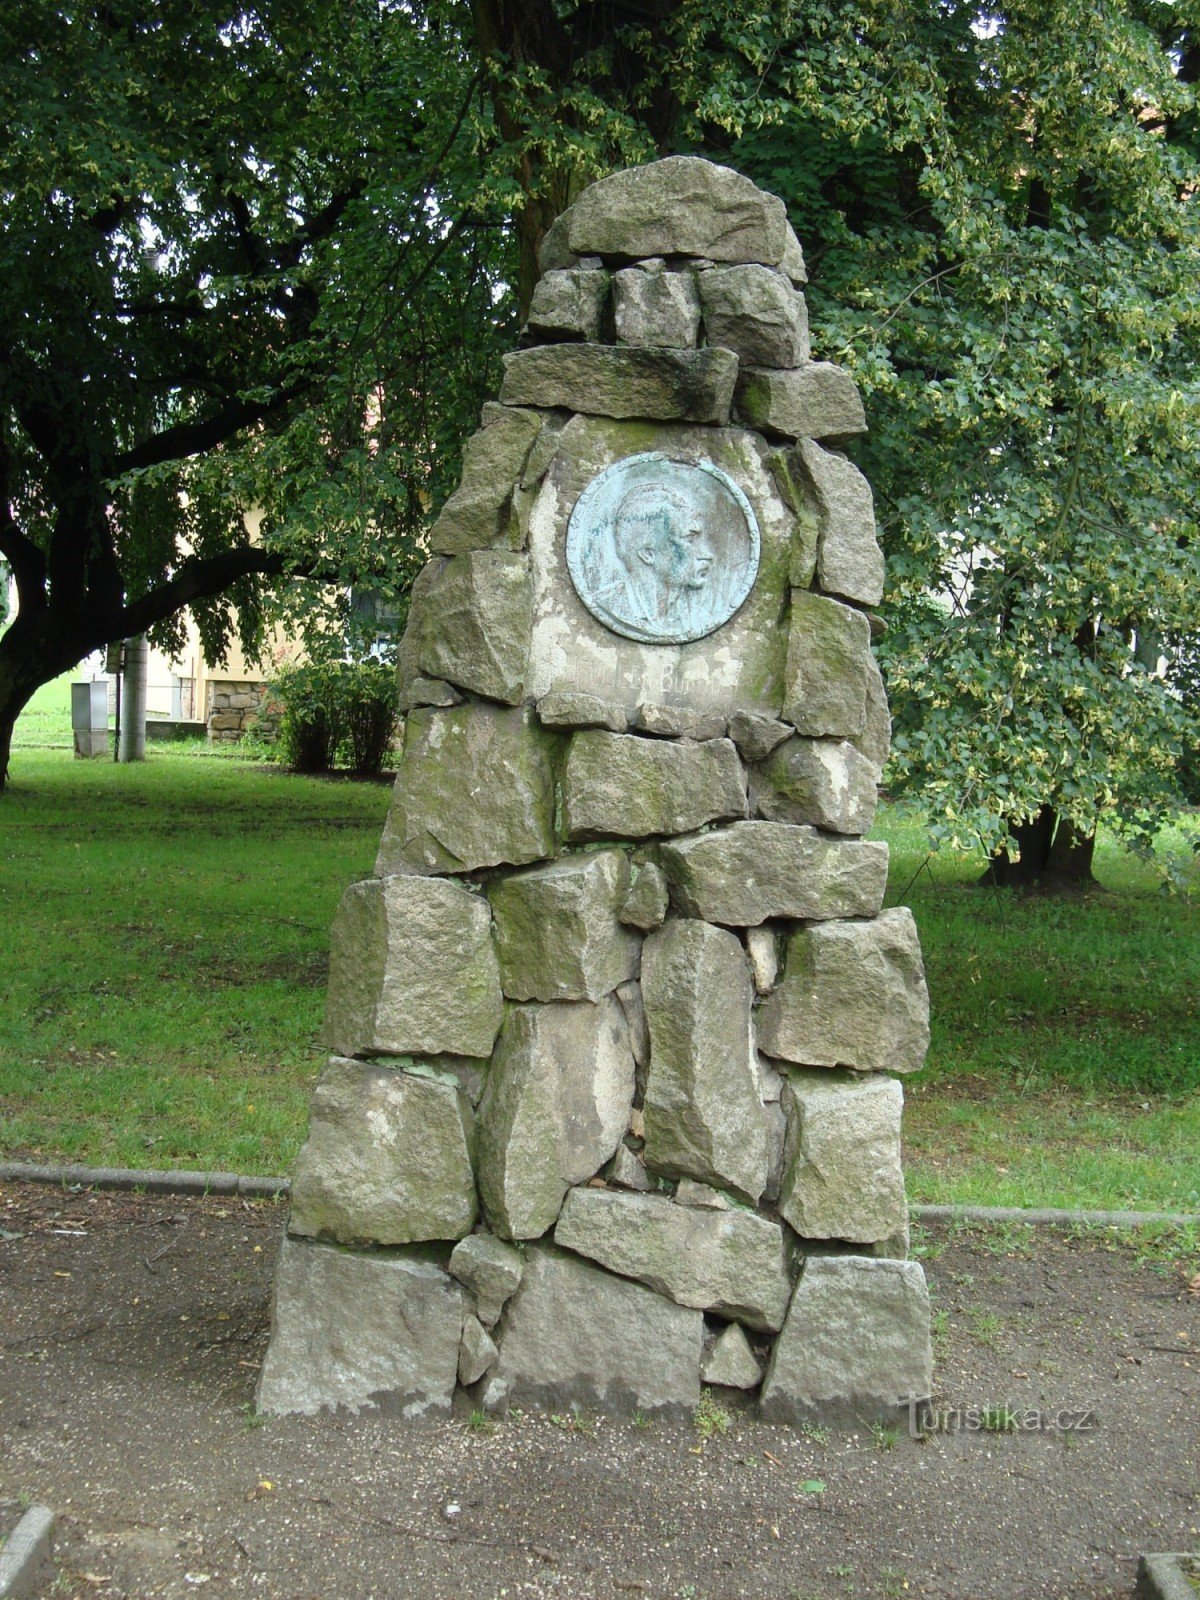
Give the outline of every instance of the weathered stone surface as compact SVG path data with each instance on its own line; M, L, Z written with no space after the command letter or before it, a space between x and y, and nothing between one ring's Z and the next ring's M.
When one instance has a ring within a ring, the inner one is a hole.
M729 719L728 732L743 759L748 762L762 761L781 743L792 734L792 727L778 719L755 712L738 711Z
M809 360L810 348L807 312L803 296L796 292L784 274L756 264L715 268L698 276L707 343L733 350L741 363L754 367L792 369Z
M682 1206L723 1211L727 1211L731 1209L729 1200L718 1190L709 1185L687 1178L678 1180L673 1197L675 1203Z
M866 1071L913 1072L921 1067L929 1042L928 995L915 923L908 908L893 908L868 921L827 922L795 932L788 941L784 978L759 1013L759 1034L762 1048L771 1056L810 1066L842 1065Z
M629 858L619 849L570 856L545 866L507 875L488 886L502 985L507 998L518 1000L599 1000L635 974L639 957L639 940L618 921L630 884Z
M739 370L735 400L736 418L753 427L789 437L840 440L868 431L862 404L854 379L843 369L831 363L811 362L789 371L744 367Z
M574 253L631 258L678 255L710 258L715 261L780 263L787 245L788 222L782 202L732 170L695 157L673 156L647 165L618 172L588 187L571 206L567 231L569 247Z
M458 1363L458 1381L465 1386L473 1385L494 1366L498 1356L498 1349L479 1319L474 1314L467 1314L464 1320Z
M747 929L746 945L754 986L757 993L766 994L772 990L778 977L779 965L779 953L778 936L773 928L758 926Z
M463 696L451 685L439 680L417 676L407 685L402 709L406 711L419 707L448 708L462 703Z
M860 611L803 590L793 590L783 715L802 735L853 739L865 730L867 699L871 681L870 626L867 617Z
M497 1322L505 1304L519 1286L524 1268L524 1258L519 1250L490 1234L477 1232L461 1240L452 1251L449 1262L449 1272L468 1289L474 1298L475 1313L485 1327L490 1328Z
M650 931L660 926L665 919L668 903L668 890L665 876L657 865L651 862L646 862L634 868L633 879L619 913L620 922L643 931Z
M540 244L538 254L539 271L543 276L555 271L576 268L579 263L579 256L569 248L568 239L571 212L567 210L560 214L550 226Z
M404 642L415 673L445 680L456 686L511 705L521 701L529 646L533 599L528 556L504 550L474 550L447 560L428 564L421 576L420 589L415 584Z
M762 1378L762 1369L742 1328L734 1321L706 1345L701 1360L701 1378L705 1384L749 1390L757 1387Z
M639 1071L648 1065L650 1048L649 1037L641 991L640 983L631 981L621 985L616 991L618 1000L622 1007L629 1027L630 1046Z
M606 272L567 268L549 271L543 275L534 288L527 324L531 334L599 341L608 295L610 277Z
M769 1159L768 1177L762 1199L764 1204L772 1206L777 1205L785 1171L785 1159L787 1128L787 1120L780 1099L764 1099L764 1112L767 1124Z
M782 1104L788 1121L785 1151L785 1169L779 1195L779 1212L803 1239L835 1239L868 1244L889 1237L902 1227L907 1214L901 1162L901 1120L903 1093L899 1081L890 1077L856 1077L838 1071L788 1071Z
M547 726L580 728L597 727L616 732L625 732L628 725L628 716L624 708L604 701L595 696L577 691L552 691L537 701L538 718Z
M367 1243L390 1245L461 1237L473 1227L478 1212L470 1154L473 1133L469 1109L455 1082L411 1073L395 1067L335 1058L327 1067L312 1097L308 1138L299 1155L293 1176L289 1230L294 1235L331 1239L344 1244Z
M462 477L459 486L446 501L430 532L429 547L436 554L454 555L508 543L509 526L501 514L519 478L531 448L541 428L541 419L536 413L501 407L501 413L469 439L464 449Z
M773 918L823 919L875 915L881 906L886 884L888 852L882 842L828 840L804 826L755 820L669 842L660 847L660 859L671 888L672 902L687 915L730 926L754 926Z
M884 583L884 559L876 537L873 495L868 481L848 459L803 438L797 449L810 478L819 508L818 581L824 590L867 605L877 605L882 598Z
M610 417L721 423L728 422L738 360L731 352L719 349L687 350L643 349L582 344L542 345L505 355L501 397L505 404L562 407L579 413Z
M697 343L700 321L700 302L694 275L689 272L649 272L638 267L617 272L614 279L614 307L616 335L620 344L645 348L693 349Z
M407 719L404 747L376 864L377 873L427 874L466 872L493 865L522 865L554 855L554 756L556 737L541 730L528 711L474 703L447 710L414 710Z
M561 778L562 813L565 838L575 841L606 837L635 838L683 833L716 819L746 815L745 777L732 742L723 739L694 744L588 730L573 735Z
M820 510L812 484L796 445L773 449L770 458L771 470L783 498L795 514L790 550L790 577L793 588L806 589L811 586L816 573L820 525Z
M786 1265L783 1232L779 1225L748 1211L731 1209L722 1211L679 1205L666 1196L628 1194L610 1190L575 1188L568 1193L555 1230L555 1242L625 1277L632 1277L681 1304L737 1319L757 1328L776 1330L782 1325L792 1291Z
M504 1012L488 902L454 882L406 876L394 876L352 884L344 894L332 927L325 1039L339 1055L452 1054L478 1058L490 1054Z
M491 1228L504 1239L536 1239L554 1224L566 1189L591 1177L611 1158L626 1128L634 1092L635 1068L622 1007L614 996L597 1005L584 1002L515 1006L510 1011L497 1044L487 1089L479 1109L477 1163L480 1196Z
M789 222L786 232L784 252L779 264L780 268L790 279L794 285L800 286L809 281L801 244Z
M535 698L553 691L583 691L633 714L639 705L682 707L727 716L739 707L779 717L787 643L786 615L792 534L797 521L768 465L770 450L755 434L740 430L643 424L577 416L562 429L559 452L541 485L528 528L535 579L535 622L527 689ZM709 460L732 479L746 495L758 524L761 539L758 578L739 610L712 635L682 644L652 644L618 636L588 611L575 590L566 565L566 526L580 495L593 478L618 461L648 451L660 451L685 464Z
M886 762L890 751L892 726L885 685L878 665L872 655L867 674L867 690L863 731L851 740L862 754L880 770Z
M750 771L751 811L771 820L811 824L834 834L861 835L870 830L876 810L880 771L849 742L796 738L779 746L765 762Z
M641 1158L624 1142L617 1147L608 1175L609 1182L620 1188L642 1193L652 1192L656 1188L655 1180L648 1174Z
M379 1409L410 1418L449 1412L455 1382L463 1316L461 1289L442 1271L425 1260L404 1257L354 1254L334 1246L284 1239L276 1267L271 1337L258 1384L257 1407L260 1412L313 1414L322 1408Z
M722 737L726 730L726 719L722 714L697 710L692 708L666 705L644 704L637 708L635 726L638 730L655 736L688 738L698 742Z
M670 921L646 939L643 949L642 991L651 1041L651 1056L644 1103L645 1161L649 1169L674 1177L689 1176L730 1190L755 1204L761 1194L767 1175L766 1132L750 1047L751 980L744 952L736 936L700 921Z
M615 1276L556 1249L544 1245L529 1248L522 1286L506 1311L501 1332L500 1360L484 1392L484 1404L497 1409L511 1401L560 1409L575 1406L628 1415L634 1412L691 1411L699 1400L699 1365L703 1332L702 1313L679 1306L639 1284Z
M908 1399L927 1399L933 1387L928 1295L922 1270L915 1263L847 1256L807 1259L782 1333L776 1343L763 1386L760 1415L768 1422L793 1423L815 1420L858 1427L880 1417L892 1419Z

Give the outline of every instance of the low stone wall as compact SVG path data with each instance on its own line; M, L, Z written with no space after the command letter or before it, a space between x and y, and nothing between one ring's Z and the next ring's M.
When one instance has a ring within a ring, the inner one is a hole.
M210 743L238 741L252 730L259 738L274 739L277 732L277 718L270 713L271 700L268 686L260 682L223 681L210 683L207 722L207 736Z

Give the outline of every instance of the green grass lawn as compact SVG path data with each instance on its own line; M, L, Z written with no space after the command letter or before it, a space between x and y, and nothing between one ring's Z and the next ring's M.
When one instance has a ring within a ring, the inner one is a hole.
M145 765L72 761L68 713L44 690L20 726L11 791L0 799L0 1148L6 1155L127 1164L287 1172L302 1138L309 1093L324 1056L318 1044L329 925L343 886L370 873L389 796L384 785L291 778L270 767L153 748ZM1163 893L1160 873L1104 839L1096 857L1102 891L1067 900L1002 895L970 886L982 863L943 857L927 862L918 821L887 807L878 830L892 845L891 903L910 903L920 926L933 1005L933 1039L927 1068L907 1080L906 1149L910 1194L915 1200L1180 1209L1200 1207L1200 875L1189 847L1200 821L1193 816L1161 845L1186 863L1188 893Z
M1200 815L1160 839L1159 867L1136 858L1102 833L1094 866L1101 888L1082 897L1021 897L976 886L982 862L927 854L919 820L887 807L877 833L892 845L889 903L911 905L920 930L931 996L932 1042L926 1069L907 1081L906 1161L911 1199L941 1202L1200 1210L1200 862L1190 847L1200 830ZM1165 892L1160 867L1169 855L1183 868L1185 892Z

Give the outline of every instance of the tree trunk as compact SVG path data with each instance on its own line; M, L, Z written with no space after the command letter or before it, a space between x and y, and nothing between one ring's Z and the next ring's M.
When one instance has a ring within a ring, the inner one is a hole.
M18 614L12 625L0 638L0 792L7 786L12 738L16 720L36 690L76 664L94 646L80 640L78 630L67 630L56 626L44 610Z
M1091 871L1096 832L1081 833L1069 820L1060 817L1053 807L1044 804L1033 818L1010 824L1010 831L1019 846L1019 860L1003 849L994 856L980 882L985 885L1053 891L1077 890L1096 883Z
M1065 818L1059 821L1040 885L1044 889L1077 890L1095 885L1092 867L1095 844L1095 828L1084 834Z

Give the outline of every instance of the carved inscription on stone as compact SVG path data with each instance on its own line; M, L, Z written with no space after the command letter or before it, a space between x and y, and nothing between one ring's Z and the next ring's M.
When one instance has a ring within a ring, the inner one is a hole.
M598 474L582 492L567 526L567 564L576 591L587 610L611 631L645 643L682 643L709 635L732 617L749 594L759 569L760 539L756 517L746 497L730 477L710 461L680 462L657 451L627 457Z

